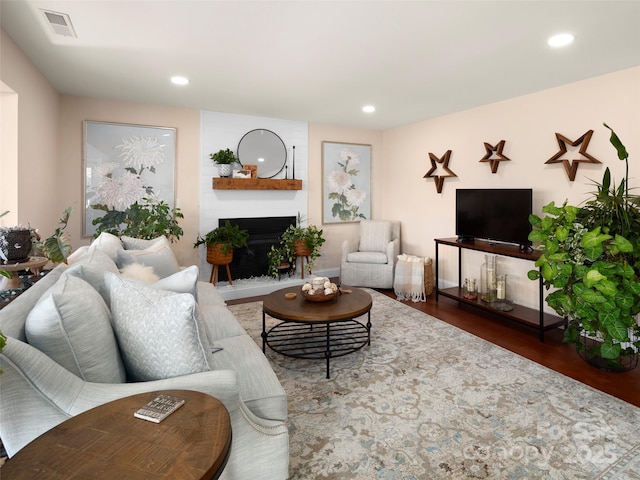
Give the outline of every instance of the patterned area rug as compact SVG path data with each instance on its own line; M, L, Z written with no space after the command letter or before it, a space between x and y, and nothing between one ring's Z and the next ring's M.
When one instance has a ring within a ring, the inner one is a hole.
M331 379L325 379L326 362L292 359L267 350L267 355L289 398L290 472L292 479L592 479L640 479L640 409L564 376L371 290L373 298L371 346L331 362ZM261 346L261 302L229 306L256 342ZM272 325L278 321L267 318Z

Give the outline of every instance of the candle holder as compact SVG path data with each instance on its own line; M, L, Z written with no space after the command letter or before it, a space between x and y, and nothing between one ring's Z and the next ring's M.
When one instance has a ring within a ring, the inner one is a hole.
M509 311L513 310L513 304L507 297L507 274L496 275L496 297L495 301L490 304L491 308L501 311Z
M463 298L471 300L476 300L478 295L476 278L471 279L467 278L464 283L463 290Z
M497 290L496 278L497 270L496 271L497 263L497 255L485 255L485 262L481 267L480 284L481 282L481 301L489 303L494 302L497 298Z

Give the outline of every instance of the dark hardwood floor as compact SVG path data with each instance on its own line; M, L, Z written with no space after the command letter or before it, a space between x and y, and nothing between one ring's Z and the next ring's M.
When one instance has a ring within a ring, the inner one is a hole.
M402 303L439 319L574 379L632 404L640 407L640 366L634 370L622 373L605 372L588 364L579 357L573 344L562 343L562 330L557 329L546 332L544 342L539 342L537 331L465 305L460 305L456 301L440 296L439 301L435 302L434 295L429 295L427 302L416 302L406 301ZM226 302L232 304L260 301L261 296ZM395 295L392 290L377 290L381 293L395 299Z

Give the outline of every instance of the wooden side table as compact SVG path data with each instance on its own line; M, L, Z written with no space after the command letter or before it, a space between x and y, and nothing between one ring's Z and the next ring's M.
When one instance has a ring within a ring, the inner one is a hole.
M46 257L30 257L25 261L17 263L0 264L0 268L12 273L13 278L8 281L4 288L7 290L20 288L20 280L17 274L17 272L24 270L30 270L37 274L39 273L41 268L47 264L48 260Z
M50 480L95 478L120 480L159 479L217 479L224 468L230 451L232 434L228 411L220 401L211 396L199 392L182 390L169 390L135 395L108 403L71 418L42 435L26 446L6 462L0 470L1 478L22 479L45 478ZM160 393L164 393L185 399L185 404L158 424L134 417L134 412Z

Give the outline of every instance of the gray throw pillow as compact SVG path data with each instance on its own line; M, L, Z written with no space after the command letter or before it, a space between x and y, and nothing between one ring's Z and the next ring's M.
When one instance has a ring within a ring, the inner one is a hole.
M132 281L117 275L106 273L105 280L110 292L114 328L128 376L130 381L146 381L167 378L210 370L210 359L209 343L198 307L193 295L158 290L139 282Z
M104 252L97 250L92 250L67 269L63 275L69 275L78 277L84 280L92 286L103 298L107 305L109 305L109 297L108 290L104 283L104 272L119 273L118 268L114 261Z
M148 248L160 242L162 244L169 246L170 244L169 240L164 236L160 236L153 239L143 239L122 235L120 239L125 250L143 250Z
M119 250L117 253L117 264L120 269L132 263L138 263L147 266L151 266L158 277L164 278L178 272L180 269L179 265L170 247L161 241L158 241L146 249L140 250Z
M78 277L62 275L60 279L45 293L26 318L25 330L27 339L30 344L47 355L59 364L85 381L103 383L122 383L127 379L112 326L110 312L101 296L86 282Z

